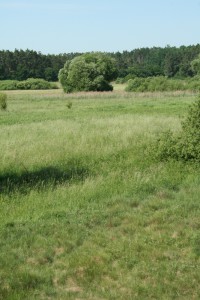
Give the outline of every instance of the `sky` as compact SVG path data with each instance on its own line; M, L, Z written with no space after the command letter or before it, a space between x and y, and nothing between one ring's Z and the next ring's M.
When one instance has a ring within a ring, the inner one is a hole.
M0 50L29 49L37 51L46 54L54 54L76 52L81 52L100 51L105 52L130 51L137 48L150 47L159 47L189 45L195 45L200 43L200 0L0 0Z

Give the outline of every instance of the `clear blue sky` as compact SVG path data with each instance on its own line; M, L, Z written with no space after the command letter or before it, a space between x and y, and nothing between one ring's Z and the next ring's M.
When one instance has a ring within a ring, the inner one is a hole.
M112 52L127 50L132 50L136 48L157 46L162 47L167 46L194 45L200 43L200 0L0 0L0 50L29 49L40 51L45 54L48 53L53 54L73 52L101 51Z

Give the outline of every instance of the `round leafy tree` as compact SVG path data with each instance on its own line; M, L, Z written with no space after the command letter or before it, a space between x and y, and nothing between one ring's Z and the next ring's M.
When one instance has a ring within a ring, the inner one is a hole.
M112 85L109 83L117 77L117 70L115 60L109 56L102 53L86 53L66 62L64 66L59 72L59 80L65 92L70 93L70 92L85 91L112 91L113 89Z

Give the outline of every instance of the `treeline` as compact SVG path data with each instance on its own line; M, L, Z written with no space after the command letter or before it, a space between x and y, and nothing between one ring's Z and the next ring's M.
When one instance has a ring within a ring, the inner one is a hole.
M127 51L112 53L107 53L116 59L118 71L118 75L121 79L127 76L134 77L142 77L144 78L154 76L162 76L182 78L191 77L194 75L190 65L192 60L196 58L200 52L200 44L196 44L198 45L175 47L168 46L164 48L157 47L136 49L131 51ZM31 50L16 50L15 51L3 50L0 51L0 80L5 80L9 79L18 80L25 80L29 78L41 78L50 81L58 81L58 73L61 68L63 68L65 62L72 59L76 56L80 55L82 53L69 53L54 55L49 54L47 55Z
M164 48L157 47L136 49L130 52L126 51L122 53L118 52L114 54L115 59L116 57L119 73L119 77L123 78L128 75L132 75L137 77L141 77L162 76L183 78L192 76L194 75L190 65L192 60L196 58L200 52L200 44L195 45L191 46L172 47L168 46Z
M0 80L9 80L7 79L16 80L25 80L29 78L40 78L44 79L48 81L58 81L58 72L63 66L66 60L70 60L80 53L73 53L54 55L45 55L40 52L38 52L31 50L19 50L15 49L14 53L8 50L4 50L0 51Z

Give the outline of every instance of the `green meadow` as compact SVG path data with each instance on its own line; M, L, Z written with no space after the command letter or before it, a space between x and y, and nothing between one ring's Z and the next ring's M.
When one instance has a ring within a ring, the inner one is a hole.
M119 84L113 92L65 94L60 90L38 91L7 91L7 111L0 111L0 145L1 149L0 164L0 300L43 299L83 299L91 300L114 299L200 299L200 168L198 164L175 161L156 161L153 154L149 149L154 140L165 130L179 131L190 104L194 102L198 95L187 92L125 93Z

